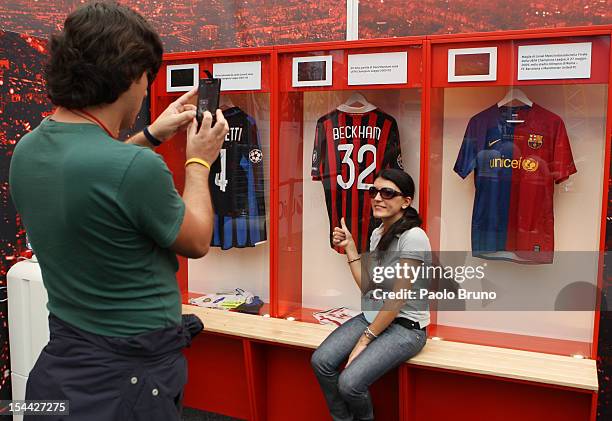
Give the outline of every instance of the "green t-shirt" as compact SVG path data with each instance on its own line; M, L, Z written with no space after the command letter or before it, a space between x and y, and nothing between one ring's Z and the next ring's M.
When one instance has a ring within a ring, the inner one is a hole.
M40 265L49 300L48 309L55 316L81 329L101 335L125 337L179 324L181 317L180 295L175 277L178 266L176 256L169 248L175 241L184 217L185 205L175 188L171 174L161 157L150 149L117 141L111 138L97 125L64 123L47 119L17 144L11 163L9 184L12 198L21 217Z

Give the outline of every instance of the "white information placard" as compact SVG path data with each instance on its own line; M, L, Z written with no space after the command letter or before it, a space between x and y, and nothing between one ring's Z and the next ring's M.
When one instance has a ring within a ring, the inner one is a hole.
M585 43L551 44L543 45L533 45L519 46L518 51L518 80L539 80L562 79L576 79L591 78L592 43L587 42Z
M253 61L250 62L213 63L213 77L221 79L221 91L261 90L261 61Z
M370 85L393 84L400 84L407 83L407 69L408 53L405 51L398 52L367 54L354 54L348 55L348 85Z

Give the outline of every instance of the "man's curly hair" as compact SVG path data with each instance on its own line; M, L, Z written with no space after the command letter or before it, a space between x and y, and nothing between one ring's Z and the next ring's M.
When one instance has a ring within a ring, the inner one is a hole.
M160 37L143 17L128 7L109 2L92 2L74 11L65 19L63 32L50 37L50 56L45 66L45 74L49 98L53 104L71 109L78 109L95 105L112 103L146 72L149 84L152 83L161 65L163 49Z

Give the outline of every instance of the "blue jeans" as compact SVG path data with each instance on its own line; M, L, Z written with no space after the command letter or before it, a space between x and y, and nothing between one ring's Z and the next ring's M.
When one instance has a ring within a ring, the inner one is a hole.
M395 323L390 324L388 328L366 347L358 357L347 368L340 372L340 366L349 356L361 335L369 324L363 314L359 314L339 327L328 336L312 356L311 362L323 392L332 417L334 421L374 420L373 407L368 389L370 385L384 374L417 354L426 344L426 333L421 330L407 328Z

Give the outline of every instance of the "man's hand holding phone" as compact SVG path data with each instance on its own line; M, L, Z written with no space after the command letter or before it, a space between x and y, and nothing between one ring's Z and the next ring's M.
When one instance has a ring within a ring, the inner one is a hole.
M172 247L174 251L184 256L192 258L199 258L205 255L209 249L213 231L214 214L209 186L209 178L211 166L218 157L226 136L229 131L229 125L218 106L219 89L220 83L208 91L200 89L198 93L196 116L192 120L187 130L185 174L185 184L183 192L183 199L185 203L185 215L177 238ZM200 81L200 88L204 87L209 88L211 77ZM216 122L214 120L210 110L215 112Z
M187 131L186 159L197 158L202 159L212 165L217 158L226 136L229 130L229 126L221 110L217 109L215 114L216 118L216 123L212 127L212 114L208 111L203 112L201 128L198 131L198 122L194 118Z
M196 101L198 90L195 88L184 94L166 108L150 126L149 130L153 136L163 142L178 133L184 131L196 115L196 106L192 103Z
M214 214L209 187L210 166L218 157L226 135L229 131L229 126L221 111L216 109L216 123L212 126L213 116L209 111L203 112L201 126L198 131L197 119L193 119L187 130L185 182L183 193L183 199L185 203L185 216L175 243L171 246L172 250L186 257L199 258L205 255L209 250L213 229ZM188 161L194 159L189 166Z

